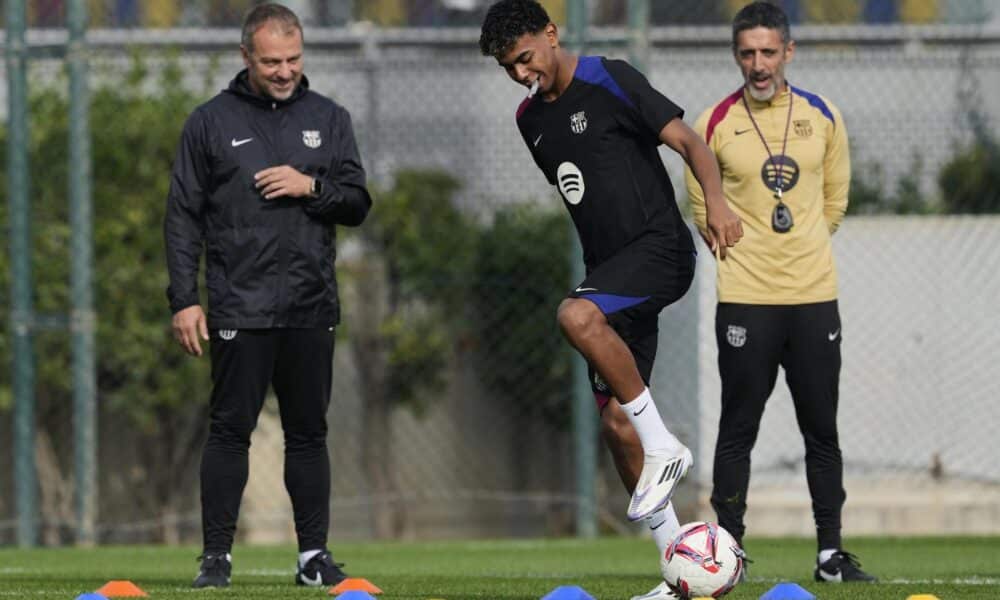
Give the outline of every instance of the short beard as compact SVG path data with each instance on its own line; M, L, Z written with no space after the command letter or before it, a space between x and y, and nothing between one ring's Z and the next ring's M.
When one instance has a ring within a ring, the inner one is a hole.
M751 82L747 81L747 90L753 99L760 102L767 102L774 98L778 91L778 87L774 80L772 79L767 90L761 91L752 86Z

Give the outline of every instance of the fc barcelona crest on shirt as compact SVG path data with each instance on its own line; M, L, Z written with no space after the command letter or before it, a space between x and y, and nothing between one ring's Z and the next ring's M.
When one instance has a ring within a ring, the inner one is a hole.
M315 149L321 145L322 141L318 130L303 130L303 142L307 147Z
M807 119L803 120L794 120L794 128L797 135L805 138L810 137L813 133L812 125L810 120Z
M570 117L572 133L581 134L587 129L588 122L584 111L581 111L574 114Z
M745 327L734 325L729 325L727 332L727 341L732 347L739 348L745 345L747 337L747 331Z

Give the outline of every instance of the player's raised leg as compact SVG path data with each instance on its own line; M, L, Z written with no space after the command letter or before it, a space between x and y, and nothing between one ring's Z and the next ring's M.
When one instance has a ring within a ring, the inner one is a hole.
M624 341L610 325L606 315L594 300L579 298L566 298L559 307L558 322L565 337L589 362L617 398L630 398L621 404L628 420L636 432L644 453L643 467L628 509L628 518L633 521L640 520L663 508L668 504L677 484L694 462L690 452L665 426L649 391L640 375L632 353Z

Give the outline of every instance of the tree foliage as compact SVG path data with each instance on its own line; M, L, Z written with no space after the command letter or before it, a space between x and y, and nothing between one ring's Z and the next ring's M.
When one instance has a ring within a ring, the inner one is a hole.
M500 208L487 225L469 218L456 206L459 181L444 172L406 170L397 174L393 188L378 194L370 219L361 230L371 251L365 258L383 260L388 312L380 322L381 346L388 353L386 375L394 403L420 405L444 386L443 371L452 352L473 352L481 382L493 390L517 390L527 385L531 392L512 394L525 399L519 408L558 404L564 400L569 372L569 356L555 322L555 311L569 286L569 259L571 226L565 214L520 203Z
M971 214L1000 213L1000 146L991 140L978 140L965 148L958 151L951 161L942 168L938 180L944 206L948 213L957 214Z
M396 174L393 187L377 194L371 215L361 231L369 274L373 264L381 262L380 282L367 288L382 296L385 306L374 331L361 331L347 323L358 339L379 335L377 346L385 355L366 359L384 362L386 391L394 404L408 405L419 411L433 395L444 387L444 368L464 323L462 316L478 233L476 224L456 208L454 197L460 185L455 178L443 172L406 170ZM371 303L372 291L357 300Z
M169 333L169 312L165 298L167 281L162 235L164 208L174 150L185 118L199 98L182 86L180 68L174 63L161 70L152 94L145 90L152 75L138 58L121 78L106 82L93 90L89 124L92 134L92 178L95 308L97 315L98 382L101 404L128 413L139 428L155 430L157 407L187 405L194 399L205 399L206 361L187 360L177 349ZM67 186L68 102L61 88L34 89L30 98L31 140L29 155L33 237L32 262L35 312L66 314L72 305L69 294L70 232ZM37 380L40 397L65 397L71 388L67 336L43 336L37 345ZM10 283L9 262L4 252L0 261L0 289L6 301ZM9 365L9 351L4 345L0 360ZM8 385L6 371L0 380ZM1 303L5 312L10 302Z
M556 309L570 287L570 240L573 233L568 217L560 211L543 210L531 205L515 205L500 210L495 216L492 225L483 232L476 261L473 309L475 330L479 349L477 367L483 380L499 390L506 390L506 398L524 414L540 414L557 425L564 425L570 387L571 367L569 347L563 340L555 320Z
M939 211L937 204L921 192L921 176L924 170L924 159L918 154L914 154L906 171L901 174L888 192L883 168L880 163L864 163L861 167L854 170L849 195L848 214L857 215L888 214L906 215L911 214L931 214Z
M171 164L184 119L200 98L182 85L181 71L175 60L160 66L155 77L138 56L124 74L99 78L91 93L90 119L92 166L94 308L96 313L97 395L102 456L113 456L124 469L99 468L101 489L133 489L126 505L106 503L115 499L103 496L99 513L113 512L124 520L137 509L150 512L133 518L146 518L192 494L189 482L205 427L208 397L208 360L191 360L178 349L170 333L170 312L165 298L166 280L162 225ZM29 100L31 138L29 152L32 247L33 303L36 314L67 314L70 309L70 233L68 197L68 104L63 85L52 84L33 88ZM68 478L72 471L71 358L68 331L53 331L35 335L37 430L40 444L53 446L52 464L40 466L40 472ZM0 388L5 405L10 405L10 336L0 336ZM0 252L0 309L6 325L9 315L10 264L7 252ZM58 520L65 515L43 515L43 520ZM1 173L0 186L6 187L6 172ZM0 217L7 224L7 202ZM43 481L43 514L47 500ZM6 150L6 131L0 144Z

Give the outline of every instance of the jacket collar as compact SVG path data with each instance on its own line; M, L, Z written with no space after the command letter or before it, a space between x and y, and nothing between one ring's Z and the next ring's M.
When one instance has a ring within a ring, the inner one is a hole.
M243 69L231 81L225 92L230 93L248 102L261 106L271 107L273 103L279 107L289 105L295 102L305 95L309 89L309 83L307 77L303 74L299 84L288 99L278 100L267 96L261 95L254 91L249 82L247 69Z

